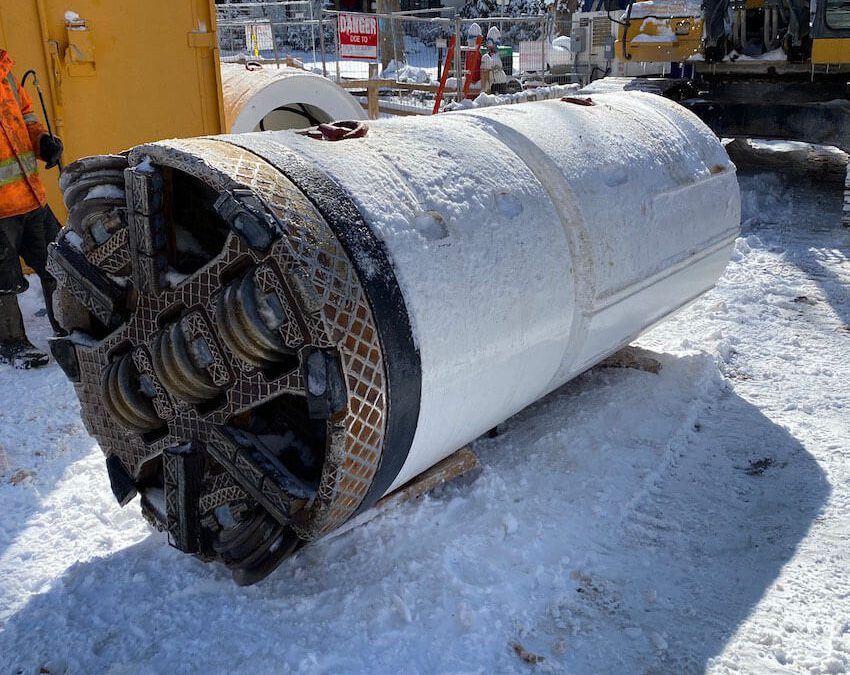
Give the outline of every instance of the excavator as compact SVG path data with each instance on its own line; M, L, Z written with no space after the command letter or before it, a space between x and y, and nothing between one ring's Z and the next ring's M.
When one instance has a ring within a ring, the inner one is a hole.
M787 140L834 146L850 153L850 0L706 0L700 5L677 1L652 0L599 8L593 12L574 15L572 41L580 75L608 74L585 87L584 92L640 89L660 94L676 100L700 117L719 136L727 138L754 138ZM845 183L843 224L850 227L850 168ZM604 36L604 21L610 22L610 31L601 42L597 36Z

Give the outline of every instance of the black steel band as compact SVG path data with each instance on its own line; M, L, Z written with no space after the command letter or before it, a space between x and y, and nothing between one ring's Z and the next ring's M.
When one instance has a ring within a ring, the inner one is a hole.
M419 351L414 341L408 312L391 263L383 244L367 225L357 207L344 189L325 173L287 149L269 139L270 134L253 133L212 137L211 140L226 142L244 149L269 162L303 192L327 222L347 253L365 291L376 323L383 353L387 379L387 421L381 461L371 486L356 512L360 513L374 505L390 486L406 461L418 423L421 389L421 364ZM362 264L367 261L369 266L368 274Z

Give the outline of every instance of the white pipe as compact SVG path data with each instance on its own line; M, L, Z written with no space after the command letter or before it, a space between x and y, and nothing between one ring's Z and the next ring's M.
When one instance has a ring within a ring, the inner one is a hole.
M262 121L266 130L278 130L314 126L305 118L300 118L296 115L285 116L275 112L278 108L303 105L322 123L335 120L356 119L365 119L363 108L349 93L328 79L296 68L284 67L277 69L266 67L250 71L242 65L222 63L221 67L226 126L230 133L244 133L258 130Z
M713 286L725 266L741 220L735 168L716 137L694 115L669 100L651 94L611 94L595 97L593 107L555 101L453 113L415 125L401 119L373 125L367 138L338 144L318 142L285 133L274 138L318 165L350 194L372 229L386 245L408 307L422 359L422 397L416 435L407 460L391 490L623 346L651 326Z

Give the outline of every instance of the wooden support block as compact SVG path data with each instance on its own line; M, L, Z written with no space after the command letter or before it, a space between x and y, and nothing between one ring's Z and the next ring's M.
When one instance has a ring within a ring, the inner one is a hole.
M394 108L390 106L379 106L379 112L395 116L416 116L431 115L430 111L423 109L422 111L406 110Z
M284 59L284 64L288 67L303 70L310 72L309 69L307 69L302 61L296 58L287 55Z
M394 80L384 79L367 80L359 79L354 80L343 80L338 83L343 89L364 90L373 82L379 89L390 89L408 91L416 91L436 93L439 89L438 85L398 82Z
M368 64L369 80L367 87L367 113L370 120L378 119L379 115L379 95L377 83L378 67L377 62Z
M469 446L465 446L377 502L374 507L360 514L329 534L327 538L337 536L342 533L366 523L389 509L418 498L451 481L464 477L474 480L480 470L480 462Z
M396 504L403 503L418 498L444 484L465 475L474 470L478 469L480 464L476 454L467 446L462 448L413 479L409 482L378 502L374 508L378 509L383 508L384 502Z
M630 345L617 352L600 363L597 367L610 368L630 368L652 373L656 374L660 372L661 368L660 362L652 356L652 352Z

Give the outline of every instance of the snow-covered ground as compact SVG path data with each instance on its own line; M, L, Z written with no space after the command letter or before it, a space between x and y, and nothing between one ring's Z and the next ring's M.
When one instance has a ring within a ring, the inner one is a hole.
M26 373L0 365L0 452L9 464L0 474L0 673L520 673L528 671L582 673L842 673L850 670L850 401L850 232L839 225L844 158L764 145L759 150L783 164L782 171L751 161L741 173L745 224L728 269L715 290L638 341L662 363L661 373L595 368L508 421L499 437L475 443L484 470L472 485L450 485L426 498L386 512L362 526L304 549L260 585L238 589L223 569L204 565L168 547L163 535L150 531L133 505L121 511L112 498L101 453L79 423L76 398L57 366ZM47 321L32 317L39 305L35 287L23 299L32 339L44 346Z

